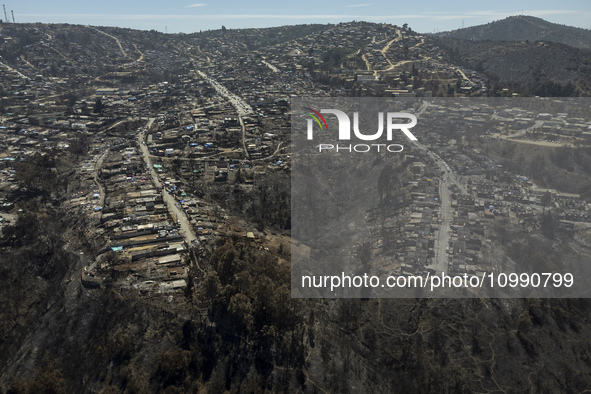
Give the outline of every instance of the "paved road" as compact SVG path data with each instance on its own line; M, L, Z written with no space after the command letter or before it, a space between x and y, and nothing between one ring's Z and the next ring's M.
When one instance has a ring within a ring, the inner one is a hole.
M249 156L248 150L246 144L246 134L245 136L246 131L246 127L243 120L242 116L239 115L239 121L241 126L242 136L242 147L245 158L250 159L250 154Z
M246 158L250 158L248 151L246 147L245 134L245 125L243 119L243 115L248 115L254 112L251 106L239 96L234 94L230 92L222 85L218 83L215 79L211 78L201 71L198 70L197 73L208 82L211 86L215 88L217 92L226 98L235 108L238 114L239 121L241 125L242 131L242 139L243 151Z
M447 249L450 237L450 224L453 219L453 211L451 207L451 194L448 187L449 183L446 179L450 179L450 175L451 171L447 170L446 164L442 160L437 162L440 170L445 172L444 176L440 178L439 183L440 209L440 217L442 219L435 242L435 264L431 267L438 272L443 272L447 273L448 269L448 264Z
M199 70L196 72L209 83L220 94L230 101L230 102L236 109L239 115L239 116L251 114L253 111L249 104L237 95L232 93L226 88L215 80Z
M435 262L429 267L439 272L448 272L448 261L447 248L450 237L450 222L453 217L453 210L451 207L451 193L448 187L453 184L457 186L462 193L467 194L467 189L459 180L456 173L452 171L446 162L438 155L419 142L415 140L415 146L424 151L432 158L440 170L443 174L440 178L439 183L440 215L442 220L435 238ZM425 102L416 114L417 118L424 113L429 104Z
M181 227L181 233L189 247L197 238L193 231L189 220L184 211L177 206L177 201L169 193L162 189L161 184L158 180L158 175L154 169L150 158L148 149L146 144L142 143L145 141L145 131L141 131L138 135L138 142L144 161L148 167L152 182L156 188L162 192L163 199L167 206L168 210L173 218L179 222ZM150 118L146 126L145 130L149 130L155 119L156 118Z
M434 160L439 169L443 174L439 180L439 189L440 207L439 216L442 220L436 235L434 247L435 251L435 262L429 267L439 272L448 272L448 262L447 249L450 237L450 224L453 219L453 215L454 211L451 207L451 193L449 189L450 184L455 184L463 194L468 192L462 183L458 180L456 175L447 164L444 160L421 144L417 143L416 145L425 150L430 157Z

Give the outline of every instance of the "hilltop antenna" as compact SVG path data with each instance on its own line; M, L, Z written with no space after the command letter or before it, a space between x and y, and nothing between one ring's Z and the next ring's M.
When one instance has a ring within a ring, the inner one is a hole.
M17 23L15 21L13 10L11 10L12 17L13 23Z
M9 22L6 11L5 5L3 4L4 13L5 17L5 21L8 23Z

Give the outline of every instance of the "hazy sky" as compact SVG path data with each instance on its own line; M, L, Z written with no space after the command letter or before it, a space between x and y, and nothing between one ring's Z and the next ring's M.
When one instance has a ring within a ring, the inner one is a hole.
M443 0L414 1L372 0L307 0L293 1L279 0L249 1L223 0L214 2L207 0L76 0L59 0L55 1L35 0L3 0L11 20L10 11L14 10L16 22L34 22L88 24L98 26L115 26L139 29L189 33L202 30L219 29L223 24L228 28L263 27L309 23L336 23L357 20L388 23L400 25L407 23L414 30L422 33L449 30L481 24L518 14L533 15L553 22L591 29L591 1L587 0L497 0L493 1ZM4 15L0 9L0 18L4 20Z

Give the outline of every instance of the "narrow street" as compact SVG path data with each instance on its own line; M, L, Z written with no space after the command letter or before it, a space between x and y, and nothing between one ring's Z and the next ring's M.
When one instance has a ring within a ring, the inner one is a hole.
M105 151L100 157L97 161L94 166L94 179L95 183L99 188L100 192L100 196L98 204L98 206L103 207L104 205L105 198L106 192L103 184L99 179L98 173L102 167L104 159L108 154L110 149L106 149Z
M233 105L237 112L242 131L242 147L245 158L249 159L250 157L247 149L246 142L246 137L245 135L246 131L246 127L243 120L243 116L250 114L254 111L243 99L236 95L230 92L223 86L213 79L211 78L201 71L198 70L197 73L208 82L211 86L215 88L218 93L226 98Z
M451 206L451 198L450 185L456 185L462 194L468 194L465 186L458 180L457 176L440 156L430 150L424 145L415 140L415 146L424 151L431 157L436 164L442 175L439 178L439 187L440 209L439 216L442 220L436 234L434 243L435 261L430 267L438 272L448 272L448 258L447 249L450 237L450 225L453 219L454 212ZM418 119L425 111L428 105L426 101L416 114Z
M9 72L13 72L18 74L21 78L27 78L27 76L26 76L19 71L15 69L4 63L0 62L0 65L4 66Z
M450 237L450 226L453 219L453 211L451 208L451 197L447 182L444 180L450 176L448 176L449 172L442 162L437 162L442 171L446 172L446 175L442 176L439 181L440 209L440 216L443 220L440 224L434 247L435 251L435 263L433 268L438 272L443 272L447 273L448 268L447 249Z
M278 68L271 64L266 61L267 60L262 60L262 63L266 65L268 67L274 72L277 73L281 71Z
M185 213L180 209L176 200L167 191L162 188L161 184L158 180L158 176L152 165L147 145L144 143L145 139L145 131L141 131L138 135L138 142L144 161L148 168L152 182L156 188L162 192L163 199L167 206L168 210L174 220L175 219L180 225L182 234L188 246L190 246L197 238L192 229L192 227ZM150 118L145 128L146 131L150 129L155 119L156 118Z
M243 151L245 158L249 159L250 157L246 144L246 127L244 123L243 119L241 115L239 115L239 121L241 126L242 140L241 138Z

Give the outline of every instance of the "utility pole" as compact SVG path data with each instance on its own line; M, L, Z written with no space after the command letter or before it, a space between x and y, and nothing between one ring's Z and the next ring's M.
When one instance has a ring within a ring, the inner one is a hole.
M15 21L13 10L11 10L12 17L13 23L17 23Z
M3 6L5 18L6 23L9 23L9 20L7 16L5 5L3 3Z

